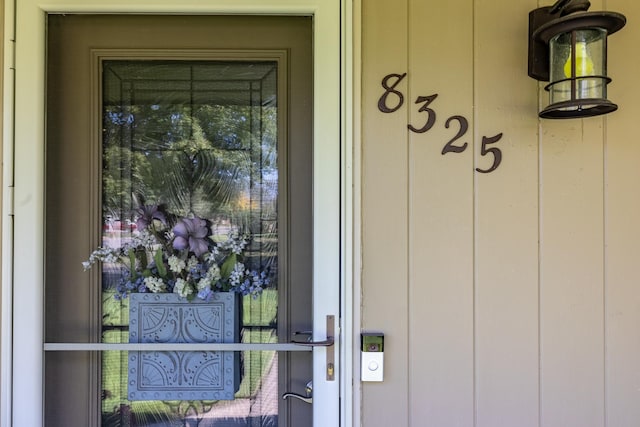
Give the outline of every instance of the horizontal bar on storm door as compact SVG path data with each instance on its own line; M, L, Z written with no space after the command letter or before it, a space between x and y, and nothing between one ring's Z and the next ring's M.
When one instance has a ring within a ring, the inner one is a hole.
M44 351L270 351L293 352L310 352L313 348L290 343L44 343Z

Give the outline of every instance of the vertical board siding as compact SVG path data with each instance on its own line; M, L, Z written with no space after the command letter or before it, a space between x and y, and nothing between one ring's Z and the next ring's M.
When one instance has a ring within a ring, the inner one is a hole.
M363 245L362 266L362 328L368 331L380 331L385 333L385 381L381 383L364 383L362 389L364 405L362 424L368 427L409 426L407 354L408 309L407 208L407 104L394 114L384 114L377 110L378 99L382 94L381 79L388 73L402 73L407 63L407 2L395 0L368 0L362 3L363 22L362 73L363 96L362 103L362 207ZM406 90L406 80L398 87ZM396 99L390 95L390 104Z
M640 35L640 6L636 0L606 0L606 9L621 12L626 15L628 22L625 28L612 36L609 45L609 73L613 80L608 89L610 99L621 108L606 118L605 165L605 339L605 379L606 427L637 427L640 423L640 216L640 146L636 133L639 110L637 102L640 97L640 87L637 83L637 71L640 67L640 57L629 52L635 52Z
M497 2L490 0L476 0L474 16L474 66L476 166L485 169L491 165L492 155L480 156L482 137L503 133L503 138L493 146L502 149L503 161L497 170L488 174L476 173L475 280L476 404L476 427L538 427L538 194L537 83L526 75L527 58L523 50L527 36L529 6L523 2Z
M448 427L473 425L473 220L473 20L470 0L452 0L438 3L437 10L432 2L409 0L409 93L410 121L415 128L422 128L429 114L417 111L423 104L414 103L418 96L439 95L430 105L436 117L433 127L425 133L410 133L409 208L410 273L409 278L410 305L409 309L410 427ZM442 148L460 129L455 121L448 130L444 122L453 115L466 116L470 129L458 143L468 142L469 146L464 153L441 155Z
M540 213L541 277L540 300L540 345L541 417L544 426L565 426L602 427L604 423L604 371L603 281L604 269L603 245L604 223L603 170L604 166L603 143L603 117L584 119L562 120L541 120L540 193ZM602 1L592 1L592 10L602 9Z
M640 3L634 0L593 0L590 11L612 10L626 14L629 24L609 41L609 97L621 110L605 117L565 120L538 120L536 107L548 104L548 93L526 73L528 12L555 1L501 2L493 0L459 0L444 2L363 0L363 30L362 130L363 318L364 328L386 331L385 383L363 385L363 426L460 427L635 427L640 425L640 148L636 132L640 93L637 80L640 58L634 54L640 35ZM398 88L405 94L405 105L395 114L381 114L375 106L381 93L380 80L386 73L410 73ZM469 120L469 131L460 142L470 143L464 153L440 155L443 145L455 130L443 127L447 117L460 114ZM475 167L486 168L493 159L480 153L482 137L501 133L502 164L493 174L474 173ZM407 122L419 128L428 116L414 100L438 93L430 107L438 115L432 129L420 135L406 130Z
M536 82L526 77L526 15L538 2L502 2L489 0L434 2L414 0L362 0L362 115L362 281L362 329L385 331L385 382L363 384L362 425L368 427L410 426L511 427L637 427L640 423L640 146L636 133L640 87L637 83L640 4L635 0L592 1L591 10L607 9L625 13L629 24L609 42L609 98L620 105L620 110L604 118L537 123L536 116ZM469 119L468 148L463 154L441 156L444 118L460 113ZM376 107L381 91L380 80L386 73L411 73L399 87L405 94L405 106L393 114L381 114ZM473 174L473 167L486 167L487 158L479 155L480 138L502 132L503 165L491 175ZM415 97L439 93L433 107L439 115L433 130L419 135L407 132L407 122L420 123L426 116L416 111Z
M603 382L603 194L602 182L603 166L601 117L562 123L544 123L541 153L541 238L541 287L540 291L541 325L541 400L543 425L602 426L604 413L602 398ZM595 136L587 136L588 131L593 131Z

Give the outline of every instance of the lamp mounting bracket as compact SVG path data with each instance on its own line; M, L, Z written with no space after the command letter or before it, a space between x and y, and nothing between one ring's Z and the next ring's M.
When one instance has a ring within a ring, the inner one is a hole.
M591 5L589 0L558 0L550 9L550 13L553 14L560 13L560 16L564 16L571 13L582 11L587 11Z

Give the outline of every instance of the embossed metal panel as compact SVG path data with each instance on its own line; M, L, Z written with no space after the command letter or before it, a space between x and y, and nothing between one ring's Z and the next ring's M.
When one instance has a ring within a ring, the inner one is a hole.
M128 358L128 400L232 400L239 385L239 353L231 351L198 352L194 351L130 351ZM129 343L232 343L238 341L238 306L237 295L233 293L216 293L210 303L200 300L187 301L176 294L131 294L130 299L130 320Z

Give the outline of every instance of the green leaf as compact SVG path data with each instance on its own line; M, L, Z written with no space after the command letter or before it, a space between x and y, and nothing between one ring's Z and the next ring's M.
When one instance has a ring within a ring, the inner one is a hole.
M154 256L154 260L160 276L164 278L167 274L167 271L163 262L163 253L162 249L158 249L155 253Z
M132 281L136 279L135 272L136 260L135 251L132 249L128 251L129 260L130 264L130 278Z
M145 269L148 265L148 261L147 254L146 250L142 249L143 250L138 250L137 252L139 255L139 259L141 264L141 268Z
M237 261L236 254L232 252L225 260L220 269L221 276L223 280L227 280L229 278L232 271Z

